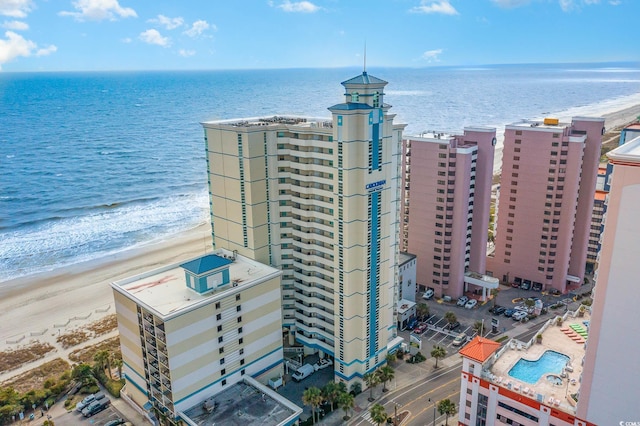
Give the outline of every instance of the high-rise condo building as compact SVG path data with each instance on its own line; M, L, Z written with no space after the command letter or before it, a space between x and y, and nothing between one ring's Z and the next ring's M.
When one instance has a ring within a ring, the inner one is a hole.
M345 382L360 381L363 375L385 362L386 353L399 345L394 314L398 260L400 143L404 125L394 124L389 105L384 103L384 89L387 82L364 73L342 83L345 88L344 102L330 107L331 119L280 116L204 122L214 245L282 269L282 293L283 325L289 332L290 340L303 344L307 351L333 357L336 377Z
M431 132L405 138L403 142L402 187L402 249L417 255L417 283L422 289L432 288L437 296L460 297L465 291L472 291L486 298L492 288L498 288L498 279L485 275L495 140L496 133L495 128L464 128L464 134L459 135Z
M173 423L187 418L184 412L239 382L246 382L245 375L265 384L273 377L283 377L283 364L280 271L232 252L219 249L213 253L179 263L165 266L112 284L116 308L126 386L123 393L125 398L139 407L154 407L157 413ZM272 400L284 402L283 418L298 418L299 409L275 395Z
M584 277L602 135L604 128L604 118L573 118L572 124L559 123L557 119L546 119L542 122L527 121L506 126L495 241L495 249L487 261L487 268L494 277L530 288L549 290L553 288L564 293L569 288L582 285Z
M640 348L635 330L640 322L640 311L637 307L638 291L637 278L640 274L640 263L637 258L640 245L640 222L637 217L640 210L640 137L636 137L607 154L613 167L610 182L602 245L598 261L593 298L592 314L577 411L579 416L597 424L609 424L613 421L622 423L638 417L638 388L637 379L640 375L640 368L634 360Z

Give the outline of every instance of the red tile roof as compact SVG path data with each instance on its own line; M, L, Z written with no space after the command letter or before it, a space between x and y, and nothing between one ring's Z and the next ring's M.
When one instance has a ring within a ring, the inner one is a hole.
M501 344L486 338L477 336L473 339L459 351L459 354L472 359L483 363L485 361L501 346Z

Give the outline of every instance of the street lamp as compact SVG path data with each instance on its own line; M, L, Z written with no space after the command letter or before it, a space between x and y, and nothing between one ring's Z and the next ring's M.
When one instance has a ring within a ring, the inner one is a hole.
M398 420L397 409L400 405L401 408L401 405L397 403L394 402L394 426L397 426L398 424Z
M435 426L436 420L436 403L437 402L433 401L434 406L433 409L433 426ZM432 402L430 398L428 398L428 402Z

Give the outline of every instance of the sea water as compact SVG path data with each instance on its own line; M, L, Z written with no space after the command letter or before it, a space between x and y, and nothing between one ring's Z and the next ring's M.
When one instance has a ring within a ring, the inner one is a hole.
M228 71L71 73L0 73L0 283L7 280L105 256L141 244L163 239L210 220L202 121L232 118L290 114L329 118L328 107L343 101L344 89L339 83L363 72L359 68ZM385 101L397 115L396 122L407 123L405 135L429 130L460 132L466 126L502 126L510 122L552 115L596 115L637 102L640 86L640 64L612 64L488 66L471 68L455 67L368 69L369 74L387 81Z

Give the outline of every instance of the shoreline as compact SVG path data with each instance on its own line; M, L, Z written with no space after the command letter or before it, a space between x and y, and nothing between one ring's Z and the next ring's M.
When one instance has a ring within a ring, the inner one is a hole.
M212 251L211 236L211 227L207 222L185 232L166 239L120 252L113 255L39 274L18 278L5 282L0 291L0 351L5 351L26 345L33 341L46 342L57 348L56 336L77 329L116 312L110 283L160 267L168 263L186 260ZM18 374L20 369L0 373L1 381ZM54 354L59 357L63 351L59 349ZM49 357L36 362L41 363L47 361Z
M0 351L11 350L34 341L48 342L57 348L56 338L59 333L80 328L105 316L115 313L115 306L110 283L160 267L167 264L189 259L212 251L210 223L202 223L194 228L159 241L152 242L105 257L49 271L5 281L0 288ZM628 98L637 99L637 103L615 111L609 110L601 114L590 114L605 117L605 126L609 129L634 121L640 113L640 93ZM51 357L60 357L63 351L58 350L47 357L27 365L25 370L47 361ZM0 382L19 374L22 369L0 372ZM496 164L500 163L502 145L496 146ZM563 120L564 115L557 115Z

